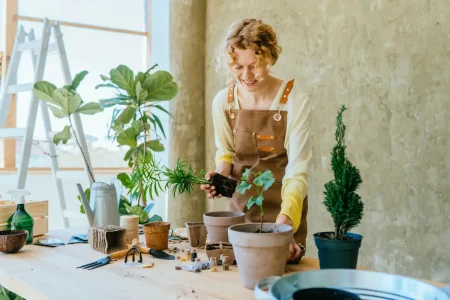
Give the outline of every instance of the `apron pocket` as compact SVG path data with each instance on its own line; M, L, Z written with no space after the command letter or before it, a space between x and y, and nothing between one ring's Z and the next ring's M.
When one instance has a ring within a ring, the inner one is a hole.
M259 156L256 143L255 133L246 131L243 131L236 129L233 130L234 135L235 157L240 161L244 161L247 163L251 162L255 163L259 160Z

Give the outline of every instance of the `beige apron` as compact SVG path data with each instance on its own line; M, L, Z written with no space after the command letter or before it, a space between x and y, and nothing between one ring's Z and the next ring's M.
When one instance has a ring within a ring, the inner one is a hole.
M288 161L287 153L284 146L287 122L287 112L279 110L241 110L232 109L234 101L234 86L230 86L228 96L228 101L230 108L226 113L227 119L233 131L235 152L232 159L233 169L230 177L240 183L242 174L246 168L251 168L252 172L271 170L275 179L275 183L263 195L264 222L275 222L277 216L280 212L282 200L281 195L282 181ZM249 211L246 207L248 199L252 196L256 197L257 193L252 188L243 195L235 192L232 199L228 200L228 210L233 211L245 212L249 222L260 222L260 209L255 205ZM306 247L308 201L307 196L303 202L303 207L300 227L294 234L295 241ZM281 97L280 107L286 103L289 94L292 89L294 80L290 80L287 84ZM253 174L248 180L253 180Z

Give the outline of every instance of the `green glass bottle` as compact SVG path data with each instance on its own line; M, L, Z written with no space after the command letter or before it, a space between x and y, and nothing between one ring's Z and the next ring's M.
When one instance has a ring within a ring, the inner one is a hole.
M33 237L34 219L26 212L25 207L25 203L24 196L29 194L27 191L20 189L16 190L8 191L12 196L15 200L17 204L17 209L16 211L9 220L8 225L9 230L28 230L28 236L26 244L33 244Z

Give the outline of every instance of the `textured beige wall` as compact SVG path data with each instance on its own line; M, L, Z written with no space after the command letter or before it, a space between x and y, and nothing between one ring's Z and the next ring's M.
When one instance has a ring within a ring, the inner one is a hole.
M450 125L450 85L450 5L449 1L433 0L372 1L262 0L208 0L206 23L206 153L208 170L214 168L214 154L213 127L211 117L211 102L216 92L223 87L224 78L218 76L213 62L215 53L230 23L243 17L257 17L272 25L277 32L284 51L273 73L284 78L298 77L296 86L303 88L312 98L315 115L312 130L314 157L311 164L309 181L310 191L308 254L316 256L317 251L310 236L315 232L332 229L332 220L322 204L324 183L332 178L329 154L334 144L335 117L339 106L343 103L350 108L343 114L347 129L348 152L351 160L360 170L364 181L359 192L366 205L363 223L354 231L364 235L359 265L377 270L431 279L450 283ZM223 201L207 201L207 210L224 209Z

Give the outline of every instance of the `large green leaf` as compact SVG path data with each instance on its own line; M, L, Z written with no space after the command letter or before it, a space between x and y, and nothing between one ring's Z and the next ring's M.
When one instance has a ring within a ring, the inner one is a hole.
M270 170L266 170L265 172L258 176L254 179L254 184L258 186L263 186L263 190L265 191L269 188L271 187L275 180L273 177L272 173Z
M53 112L54 116L58 118L65 118L69 116L67 112L68 111L64 111L60 108L52 105L48 105L49 109Z
M252 187L252 185L245 181L241 181L241 183L236 187L236 191L241 194L243 194Z
M133 183L131 180L129 175L123 172L117 175L117 179L120 180L120 181L125 188L129 188L132 187Z
M160 152L164 151L164 145L158 140L151 140L146 143L150 149L156 152Z
M261 206L263 203L264 199L262 195L259 195L256 200L256 205Z
M71 85L70 87L74 90L76 90L81 82L88 73L88 71L83 71L79 73L78 73L73 80Z
M140 81L137 81L136 86L136 90L135 88L137 102L140 104L144 102L146 99L148 95L148 92L144 89L142 88L141 83Z
M165 71L158 71L149 75L146 79L143 84L143 88L147 90L148 94L147 101L162 100L170 100L175 97L178 91L178 87L177 83L173 81L173 77L169 72Z
M139 135L142 131L143 133L144 128L144 124L143 124L141 119L137 120L136 120L131 123L131 125L136 131L136 135Z
M51 83L47 81L39 81L34 84L33 92L36 97L46 102L52 103L53 104L58 105L57 101L53 98L53 94L56 89L56 86Z
M125 204L130 206L131 205L130 201L124 196L122 194L120 199L119 206L119 214L122 215L129 215L129 213L125 206Z
M55 100L58 102L61 109L69 114L71 114L75 112L78 108L82 102L82 100L79 94L78 93L70 92L63 88L59 88L61 89L56 89L53 94Z
M139 73L135 76L136 85L138 81L139 82L141 83L141 87L144 81L145 81L146 77L145 73L141 72L137 72Z
M136 147L137 145L136 136L137 138L136 129L133 127L131 127L124 130L124 131L118 134L117 139L118 143L122 146L122 145L126 145L132 147Z
M94 102L90 102L85 104L84 104L77 109L77 112L84 114L91 115L95 114L99 112L102 112L103 110L100 105L99 103Z
M122 112L115 120L114 123L116 125L120 125L122 126L129 123L132 120L136 113L136 108L132 106L127 106Z
M62 131L54 135L53 142L57 145L61 142L64 144L68 143L67 142L71 137L70 127L67 124Z
M120 65L115 69L110 70L111 81L115 84L120 88L127 91L132 97L135 97L135 84L133 71L128 68L128 67L124 65Z

